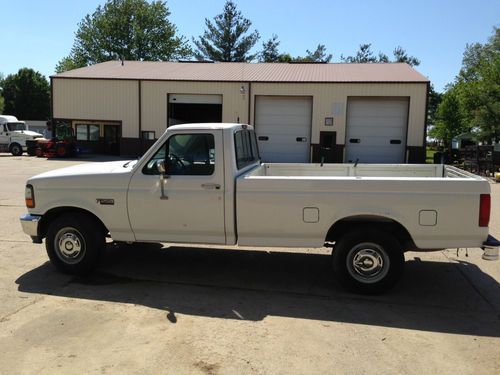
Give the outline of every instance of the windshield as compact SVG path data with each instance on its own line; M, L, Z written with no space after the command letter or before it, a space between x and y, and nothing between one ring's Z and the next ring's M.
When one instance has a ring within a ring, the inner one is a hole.
M27 130L26 124L21 122L17 123L10 123L6 124L9 131L14 131Z

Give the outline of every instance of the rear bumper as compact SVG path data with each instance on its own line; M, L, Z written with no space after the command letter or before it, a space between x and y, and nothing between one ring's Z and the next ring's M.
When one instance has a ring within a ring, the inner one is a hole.
M495 261L499 259L499 255L500 241L499 241L494 237L490 235L489 234L487 239L483 244L482 248L484 252L482 256L483 260L490 260Z
M42 216L38 215L24 214L20 219L21 225L24 233L25 233L30 236L33 242L36 243L42 243L41 239L38 234L38 229L39 221L41 220Z

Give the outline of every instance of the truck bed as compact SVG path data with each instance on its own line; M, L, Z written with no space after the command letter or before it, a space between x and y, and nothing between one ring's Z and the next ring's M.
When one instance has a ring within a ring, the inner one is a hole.
M371 220L391 221L401 225L410 233L417 249L437 249L457 247L478 247L487 239L488 227L478 227L480 195L490 193L489 182L485 179L451 166L436 165L378 164L301 164L262 164L237 178L236 200L237 206L238 241L241 245L314 247L321 246L332 224L338 221Z

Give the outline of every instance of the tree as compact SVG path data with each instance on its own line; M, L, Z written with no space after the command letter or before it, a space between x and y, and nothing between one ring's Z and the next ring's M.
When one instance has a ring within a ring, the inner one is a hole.
M280 54L278 48L280 43L277 35L273 34L272 38L262 44L263 48L259 55L259 62L280 62Z
M345 57L341 55L341 59L343 62L352 63L361 63L378 62L378 60L371 50L371 44L361 44L355 56L351 56Z
M459 95L463 112L466 120L472 128L478 140L488 143L493 142L497 142L500 138L500 29L495 26L493 34L485 44L476 43L471 45L467 44L463 56L462 67L455 81L455 86Z
M420 60L413 56L409 56L406 52L401 46L397 46L393 51L394 58L394 62L397 62L406 63L412 67L420 65Z
M20 119L31 120L46 120L50 115L50 87L46 78L40 73L28 68L22 68L15 74L8 75L3 81L3 95L5 103L4 113L16 116Z
M469 130L464 120L458 93L454 87L450 87L445 94L443 94L441 103L438 105L436 113L436 122L434 127L430 130L429 135L442 141L451 150L453 138Z
M128 60L162 61L190 57L191 51L186 40L182 37L177 36L177 29L168 19L170 12L164 1L154 1L150 3L145 0L108 0L103 6L99 5L93 14L85 16L78 26L74 43L69 56L62 59L55 68L57 72L111 60L121 59Z
M193 38L193 42L198 49L195 53L195 57L200 60L208 59L213 61L236 62L246 62L254 60L257 55L249 53L260 38L258 31L249 32L252 22L248 19L244 18L234 2L230 0L225 3L222 13L214 17L213 22L205 18L206 31L205 29L203 36L199 36L197 40Z
M310 62L321 62L326 63L330 62L332 58L332 54L327 54L325 45L319 44L318 45L316 49L316 50L312 52L308 50L306 50L306 56L303 61Z
M306 50L306 57L299 56L293 57L288 53L284 53L280 54L277 48L279 45L279 41L277 40L277 36L273 35L273 38L267 42L263 44L264 50L260 54L260 62L269 62L292 63L294 62L299 63L327 63L331 61L332 55L326 53L326 49L325 45L319 44L314 51ZM264 57L266 57L268 61L264 61Z
M371 49L371 44L361 44L358 50L354 56L349 56L345 57L341 55L341 61L349 63L386 63L391 62L390 58L384 53L380 52L376 56ZM405 50L401 46L397 46L393 51L393 58L392 62L403 62L408 64L411 66L417 66L420 64L420 60L413 56L409 56Z
M436 115L437 109L442 99L442 94L437 92L434 88L432 84L430 84L429 91L428 111L427 116L427 123L433 125L435 124L436 120Z
M3 89L3 83L4 77L2 73L0 73L0 114L3 114L4 106Z

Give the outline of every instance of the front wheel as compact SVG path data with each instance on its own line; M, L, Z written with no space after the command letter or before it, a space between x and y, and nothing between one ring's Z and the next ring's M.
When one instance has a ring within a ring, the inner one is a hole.
M398 241L390 234L379 231L364 230L350 232L345 235L336 243L332 254L333 260L333 266L335 275L341 284L353 291L364 294L377 294L388 290L398 281L402 274L404 267L404 254Z
M23 152L22 146L16 143L15 143L10 146L10 152L15 156L20 156L24 153Z
M59 270L65 273L80 275L88 273L94 269L98 262L99 256L105 244L105 234L102 228L89 216L80 214L64 214L53 221L49 226L46 239L46 250L52 264Z

